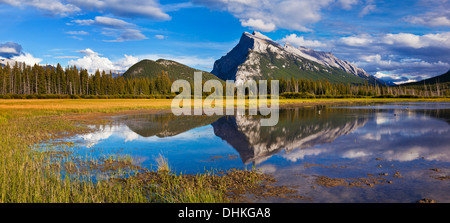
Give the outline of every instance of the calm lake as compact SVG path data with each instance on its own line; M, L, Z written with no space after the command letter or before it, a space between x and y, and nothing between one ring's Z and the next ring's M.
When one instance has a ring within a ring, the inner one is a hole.
M409 203L428 198L441 202L450 202L450 103L372 103L347 106L343 104L302 107L291 107L280 109L279 123L272 127L260 127L260 117L248 116L175 116L171 113L129 115L115 117L111 125L93 126L96 130L90 134L78 135L66 140L76 142L77 148L74 152L81 156L88 153L98 157L121 154L129 155L142 167L155 169L156 159L160 154L166 157L172 170L178 173L193 174L214 170L256 168L275 177L278 185L285 185L298 191L305 199L293 199L273 198L254 202L404 202Z

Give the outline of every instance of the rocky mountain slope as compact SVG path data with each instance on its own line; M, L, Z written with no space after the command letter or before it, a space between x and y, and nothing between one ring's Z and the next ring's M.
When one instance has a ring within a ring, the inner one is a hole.
M223 80L234 80L238 83L242 83L247 80L271 79L278 79L282 78L289 79L293 77L297 79L304 79L321 80L326 79L334 83L349 83L360 84L366 81L370 83L380 83L378 80L368 74L362 69L346 61L336 58L333 54L314 50L302 47L297 48L287 43L283 46L258 32L249 33L244 31L239 42L229 53L222 57L214 63L214 69L210 72Z

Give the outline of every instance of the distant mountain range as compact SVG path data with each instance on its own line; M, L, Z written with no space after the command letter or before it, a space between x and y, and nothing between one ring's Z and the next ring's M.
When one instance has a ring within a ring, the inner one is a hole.
M431 78L416 82L412 82L403 84L400 85L404 86L413 86L417 85L419 86L436 84L437 83L445 83L450 82L450 70L445 73L441 75L437 76Z

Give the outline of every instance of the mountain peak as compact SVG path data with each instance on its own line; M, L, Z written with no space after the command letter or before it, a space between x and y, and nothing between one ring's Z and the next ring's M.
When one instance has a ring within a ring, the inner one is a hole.
M252 35L261 39L271 40L273 40L268 37L259 32L255 31L253 31Z
M238 44L229 52L214 63L214 69L210 72L223 80L235 80L236 83L240 83L246 80L257 80L271 78L280 78L280 76L294 76L294 78L313 79L317 80L326 76L329 80L336 82L340 82L363 83L364 79L368 79L369 75L363 70L346 61L338 59L330 53L323 52L301 47L295 47L287 42L283 45L256 31L252 33L244 32Z
M255 31L251 32L253 33L245 32L244 32L242 36L246 36L252 39L256 39L261 40L268 41L272 43L277 43L275 42L270 38L266 36L259 32Z

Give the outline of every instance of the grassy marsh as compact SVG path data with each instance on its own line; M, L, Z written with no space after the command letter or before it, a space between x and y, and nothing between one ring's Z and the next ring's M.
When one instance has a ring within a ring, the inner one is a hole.
M80 203L91 202L96 203L127 202L137 203L144 202L246 202L244 194L251 193L261 196L291 196L294 191L288 188L269 186L273 179L254 170L245 171L235 170L228 172L193 175L174 174L170 170L170 160L161 159L161 171L143 170L132 166L131 157L108 157L98 160L78 160L70 156L70 150L75 149L73 143L46 146L43 150L37 148L41 143L59 138L89 131L84 124L98 121L98 115L137 110L157 111L170 109L171 99L76 99L59 99L57 100L0 100L0 203ZM360 98L356 99L280 99L280 105L343 102L430 101L450 101L450 99L371 99ZM88 169L106 170L115 174L117 177L105 180L92 181L86 180L85 176ZM123 177L131 173L132 177Z

